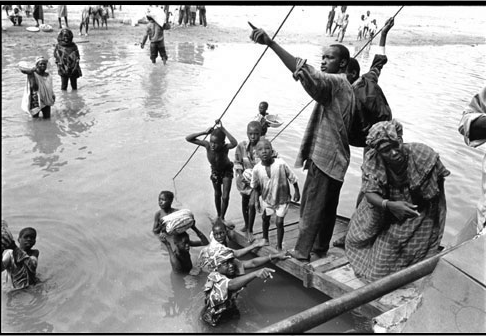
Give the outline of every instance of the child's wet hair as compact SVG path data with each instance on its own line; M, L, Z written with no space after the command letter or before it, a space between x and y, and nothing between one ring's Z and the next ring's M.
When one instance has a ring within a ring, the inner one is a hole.
M356 71L358 78L360 74L360 67L359 63L354 57L350 58L346 69L346 72L350 73L354 71Z
M33 232L35 236L37 236L37 232L34 228L30 227L26 227L26 228L21 229L18 236L19 238L23 237L24 234L29 231Z
M257 148L261 146L263 146L263 144L267 143L269 144L271 149L273 150L273 147L271 141L267 139L264 138L259 140L256 146Z
M254 121L250 121L247 126L247 131L251 130L249 129L252 128L253 128L261 133L262 131L262 127L261 123L255 120Z
M163 195L171 201L175 200L174 199L174 193L170 191L166 190L160 192L159 197L162 195Z
M260 103L261 106L263 104L267 110L269 106L268 102L264 101L263 101L261 102Z
M225 232L227 228L222 219L218 218L214 221L214 222L212 226L212 230L214 230L215 227L220 227L224 229Z
M219 128L215 128L212 132L211 135L216 137L220 142L224 142L226 138L226 136L224 132Z

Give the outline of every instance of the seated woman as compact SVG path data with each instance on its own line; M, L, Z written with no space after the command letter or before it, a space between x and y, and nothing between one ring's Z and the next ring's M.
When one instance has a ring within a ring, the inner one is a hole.
M370 130L366 142L370 148L365 157L362 168L363 174L362 192L366 194L351 219L345 243L346 255L356 275L368 280L373 281L405 268L437 253L444 230L446 215L446 204L444 188L444 178L450 174L439 159L439 155L429 147L420 143L403 143L401 124L393 120L376 123Z

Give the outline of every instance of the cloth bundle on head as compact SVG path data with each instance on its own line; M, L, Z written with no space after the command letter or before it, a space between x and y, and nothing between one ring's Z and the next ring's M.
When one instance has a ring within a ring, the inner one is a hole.
M37 58L36 56L35 62L36 66L39 62L43 62L42 61L47 63L48 62L47 58L46 58L43 56L38 56Z
M402 142L403 130L401 123L400 123L394 119L390 121L385 121L379 122L373 125L370 129L366 140L366 144L372 148L376 149L382 142Z

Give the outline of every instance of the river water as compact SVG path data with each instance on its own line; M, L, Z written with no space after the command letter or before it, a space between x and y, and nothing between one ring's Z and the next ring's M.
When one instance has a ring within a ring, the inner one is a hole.
M19 108L25 80L15 67L19 60L32 60L39 52L51 55L51 45L44 50L26 50L15 47L2 48L2 218L7 220L15 236L22 227L33 226L38 230L37 247L40 251L39 276L43 282L27 290L2 293L1 332L111 333L180 332L212 333L252 332L327 300L325 296L314 290L304 290L300 282L281 272L265 284L256 280L243 291L238 302L242 317L215 329L209 328L199 321L204 277L172 275L167 254L151 231L159 191L167 189L176 191L175 207L191 208L202 231L209 233L211 225L209 218L215 216L209 166L203 151L199 150L177 178L172 179L196 148L183 139L187 134L206 129L220 116L263 50L259 45L227 43L210 50L205 43L177 43L168 41L168 66L150 64L147 52L134 45L114 45L107 49L79 43L84 77L80 78L78 92L61 92L56 70L51 66L57 100L50 120L34 120ZM444 245L453 245L455 233L472 213L479 194L481 150L468 148L456 130L463 108L486 82L485 45L386 47L389 60L379 79L395 117L404 124L404 140L424 142L439 152L445 165L452 172L446 183L448 214ZM273 54L267 53L223 118L224 126L240 141L246 138L246 123L256 115L259 101L269 101L269 111L289 121L310 99ZM308 107L272 144L288 163L293 164L310 111ZM341 195L338 214L351 216L360 181L361 149L352 148L352 160ZM358 328L359 323L349 313L314 329L318 332L343 332ZM322 49L313 45L293 44L284 46L294 55L305 56L310 64L318 66ZM240 218L240 197L233 187L227 219ZM358 57L363 70L368 68L375 51L374 47ZM305 176L301 170L296 170L302 187ZM193 247L192 253L195 257L200 250ZM270 129L269 138L278 131Z

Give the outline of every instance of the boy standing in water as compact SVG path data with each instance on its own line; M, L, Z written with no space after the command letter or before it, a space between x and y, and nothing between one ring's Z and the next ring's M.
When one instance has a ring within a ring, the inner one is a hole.
M36 244L36 230L30 227L24 228L20 231L18 239L19 247L17 247L10 234L5 234L6 232L10 233L7 226L6 222L2 221L2 264L1 268L2 272L6 270L8 274L9 281L13 288L20 289L25 288L36 283L37 282L36 271L38 263L39 251L31 248ZM10 239L4 239L8 236ZM3 249L5 245L6 249L4 251Z
M263 137L266 135L268 128L269 125L267 120L266 117L268 114L267 112L269 104L265 101L261 101L259 105L259 113L256 117L255 120L259 122L262 126L261 135Z
M207 152L207 158L211 166L211 174L210 178L212 182L215 194L214 195L216 208L218 217L224 220L226 211L228 207L231 187L233 176L233 165L228 156L229 150L235 148L238 144L236 139L224 128L219 118L215 123L220 126L216 128L211 127L205 131L191 134L186 137L187 141L205 148ZM210 135L210 141L196 139L202 135ZM230 142L230 144L224 143L227 136Z
M260 204L257 199L261 194L262 198L263 213L262 216L262 224L263 238L269 243L268 233L271 215L276 214L277 238L277 250L281 251L284 233L284 225L283 227L284 218L288 210L291 199L289 181L294 187L294 192L293 201L297 203L300 199L300 192L297 182L297 178L286 162L279 158L274 158L272 145L269 140L263 139L257 143L257 152L261 161L254 166L252 175L251 186L255 193L256 206L260 211Z
M189 251L191 246L204 246L209 244L209 240L196 226L194 221L194 224L191 228L197 235L199 239L198 241L191 241L187 232L182 232L182 233L173 235L174 250L170 243L166 234L161 234L159 237L162 243L164 243L166 247L169 254L170 260L171 265L174 272L181 273L189 273L193 266L191 258Z
M48 60L42 56L36 57L36 65L31 69L20 68L21 73L27 74L27 82L21 106L23 110L30 113L33 118L38 118L41 111L44 119L50 118L51 108L55 101L55 97L53 89L52 78L48 72L46 72Z
M158 202L160 209L155 214L153 228L153 234L160 235L161 231L165 229L162 224L163 220L162 219L163 217L172 213L179 209L172 208L172 203L174 199L174 194L170 191L165 190L160 192Z
M170 25L168 23L161 26L149 15L146 15L149 22L147 26L146 34L144 36L141 43L141 48L143 49L148 37L150 40L150 58L153 64L155 64L157 56L159 53L164 65L165 65L168 58L165 47L164 40L164 30L169 29Z
M262 130L262 126L259 121L251 121L247 126L247 133L248 141L243 141L239 143L235 151L235 160L236 184L242 198L242 209L245 226L241 231L246 232L247 238L249 242L253 241L253 227L256 211L253 201L250 206L250 200L252 196L252 190L250 186L252 172L253 168L257 162L256 149L256 145L260 139Z

